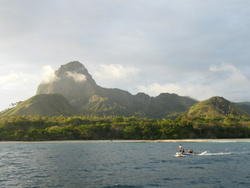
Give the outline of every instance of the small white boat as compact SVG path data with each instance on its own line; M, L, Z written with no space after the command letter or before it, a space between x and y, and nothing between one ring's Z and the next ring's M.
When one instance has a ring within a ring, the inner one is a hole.
M194 153L188 153L176 152L176 156L180 157L184 156L193 155L197 155Z
M185 153L180 152L176 152L176 156L180 157L185 156Z

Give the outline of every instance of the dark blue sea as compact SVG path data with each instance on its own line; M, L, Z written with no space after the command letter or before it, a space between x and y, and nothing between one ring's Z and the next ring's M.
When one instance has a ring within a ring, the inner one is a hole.
M243 187L250 187L250 142L232 142L209 142L195 143L191 142L181 143L184 149L192 149L198 154L196 155L181 157L174 156L178 150L179 143L146 143L100 142L82 142L36 143L0 143L0 187L18 187L22 188L49 187L65 187L72 188L76 187L91 188L129 188L178 187L193 187L197 188L204 187L234 187L238 188Z

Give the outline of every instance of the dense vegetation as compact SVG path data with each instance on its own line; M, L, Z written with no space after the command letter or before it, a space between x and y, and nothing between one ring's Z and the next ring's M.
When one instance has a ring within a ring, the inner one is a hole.
M133 117L91 117L77 116L71 117L63 116L51 117L47 116L43 117L39 116L22 116L4 116L0 117L0 140L16 140L31 141L54 140L76 140L109 139L163 139L212 138L250 138L250 119L244 116L240 117L234 116L228 116L224 118L219 117L215 118L206 118L181 115L176 120L164 119L159 120Z

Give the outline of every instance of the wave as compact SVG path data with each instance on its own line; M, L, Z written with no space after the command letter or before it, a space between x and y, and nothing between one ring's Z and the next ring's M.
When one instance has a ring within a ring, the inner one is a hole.
M210 153L209 151L205 151L197 155L213 156L220 155L229 155L233 153L226 152L214 153Z
M233 154L228 152L226 153L222 152L218 153L210 153L209 151L205 151L199 154L178 154L177 152L175 156L178 157L194 156L198 156L196 155L201 156L213 156L224 155L228 155Z

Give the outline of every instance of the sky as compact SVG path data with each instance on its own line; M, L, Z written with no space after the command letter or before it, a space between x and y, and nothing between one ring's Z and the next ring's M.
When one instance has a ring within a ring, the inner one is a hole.
M86 67L98 85L108 88L118 88L128 91L132 94L143 92L151 96L156 96L162 93L175 93L181 96L188 96L200 101L208 99L214 96L221 96L231 101L236 102L250 101L250 0L244 0L112 0L0 0L0 111L8 108L11 103L25 100L36 94L36 89L41 82L48 79L49 73L55 71L62 65L72 61L79 61Z

